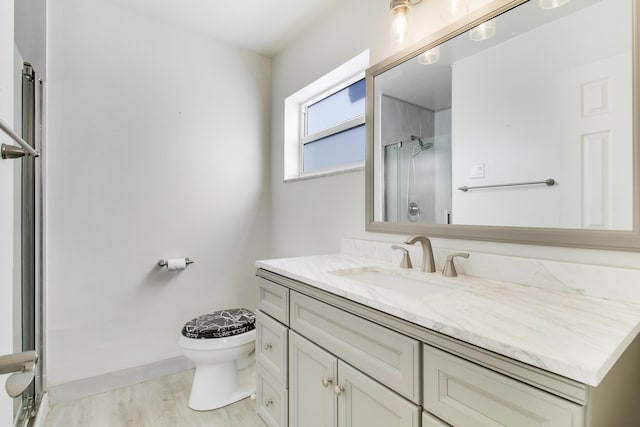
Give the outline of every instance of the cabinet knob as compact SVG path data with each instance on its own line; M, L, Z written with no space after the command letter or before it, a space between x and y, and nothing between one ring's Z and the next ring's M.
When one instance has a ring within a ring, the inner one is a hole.
M345 390L344 386L338 385L336 385L334 389L336 396L340 396Z
M327 388L329 385L333 383L333 379L331 378L326 378L324 376L321 380L323 387Z
M267 351L271 350L272 348L272 344L270 343L265 343L263 346L264 350Z
M266 407L270 407L273 403L272 399L271 398L267 398L266 400L265 398L264 404Z

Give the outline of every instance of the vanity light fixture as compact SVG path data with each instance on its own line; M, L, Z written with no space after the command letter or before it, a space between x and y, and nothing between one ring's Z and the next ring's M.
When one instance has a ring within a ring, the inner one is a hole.
M486 40L494 36L496 32L496 19L494 18L483 23L473 28L469 32L469 36L472 41L481 41Z
M438 62L440 58L440 45L426 51L418 56L418 63L425 65L429 65L434 64Z
M540 8L545 9L553 9L564 5L570 1L568 0L540 0L539 3Z
M411 27L410 23L411 11L411 6L416 4L423 0L390 0L390 10L391 24L390 24L392 48L395 50L399 50L407 46L410 41L410 33Z

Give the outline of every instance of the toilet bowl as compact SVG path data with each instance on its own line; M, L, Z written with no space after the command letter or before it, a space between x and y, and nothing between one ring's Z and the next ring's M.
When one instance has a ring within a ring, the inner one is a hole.
M188 404L191 409L203 411L220 408L255 394L255 382L253 378L253 363L249 362L255 346L255 314L248 309L228 309L200 316L186 323L182 330L179 343L185 357L195 363L195 371ZM240 379L239 368L243 371Z

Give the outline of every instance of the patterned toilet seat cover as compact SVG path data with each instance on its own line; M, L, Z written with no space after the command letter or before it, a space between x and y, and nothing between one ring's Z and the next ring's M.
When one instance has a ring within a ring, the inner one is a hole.
M220 310L210 314L205 314L193 319L185 324L182 330L182 335L189 338L203 339L212 338L222 338L241 334L249 331L255 328L255 314L251 311L245 308L230 309Z

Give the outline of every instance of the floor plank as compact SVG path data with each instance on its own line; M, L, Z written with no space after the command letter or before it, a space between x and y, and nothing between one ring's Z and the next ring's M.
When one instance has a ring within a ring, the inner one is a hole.
M190 409L187 404L193 374L193 370L177 374L74 401L61 403L52 407L47 418L46 427L198 427L256 427L258 424L255 413L255 400L247 399L214 411L195 411Z

